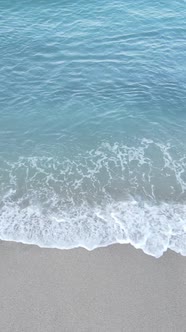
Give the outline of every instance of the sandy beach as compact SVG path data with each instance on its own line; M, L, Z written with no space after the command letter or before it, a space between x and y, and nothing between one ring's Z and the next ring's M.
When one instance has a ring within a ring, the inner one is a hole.
M186 331L186 258L169 251L159 259L148 256L141 251L126 245L117 245L98 249L91 252L81 249L68 250L42 249L32 246L7 242L1 242L0 249L1 260L0 295L0 331L25 331L44 331L48 332L57 331L162 331Z

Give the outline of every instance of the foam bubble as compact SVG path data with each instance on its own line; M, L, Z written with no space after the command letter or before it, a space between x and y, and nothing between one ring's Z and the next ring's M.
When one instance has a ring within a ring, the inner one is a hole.
M70 248L81 247L91 250L97 247L104 246L115 243L131 243L134 247L142 249L145 253L159 257L169 248L186 256L186 207L185 203L186 183L185 163L186 159L184 155L174 151L173 147L169 145L164 145L147 140L142 140L138 146L132 147L116 143L112 145L104 143L98 149L76 154L72 159L44 157L22 157L13 162L6 160L0 162L1 171L0 237L1 239L36 244L42 247Z
M146 253L154 256L159 257L169 248L186 256L186 206L181 204L162 204L153 206L145 201L143 208L138 202L132 201L125 202L111 203L104 207L96 207L92 208L86 205L69 210L65 209L58 214L45 212L40 206L29 206L23 209L16 204L8 204L1 209L0 236L2 240L8 240L34 244L44 247L52 247L66 249L77 247L83 247L89 250L99 247L115 243L131 243L135 248L140 248Z

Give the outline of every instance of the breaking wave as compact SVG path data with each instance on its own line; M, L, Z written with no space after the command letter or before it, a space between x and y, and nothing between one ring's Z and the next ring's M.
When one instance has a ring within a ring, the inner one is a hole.
M62 248L66 249L78 247L83 247L89 250L115 243L131 243L134 247L142 249L146 253L159 258L168 248L186 256L186 157L181 151L179 152L170 144L165 145L144 139L135 147L117 143L113 144L103 143L97 149L85 152L80 151L71 158L63 157L63 153L55 157L20 157L15 161L0 159L1 200L0 209L0 239L40 245L41 247Z

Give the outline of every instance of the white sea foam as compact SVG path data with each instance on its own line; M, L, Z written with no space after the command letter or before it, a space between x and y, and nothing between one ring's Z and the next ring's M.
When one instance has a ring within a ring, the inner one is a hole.
M71 159L40 157L19 158L13 162L1 160L1 178L0 231L0 239L36 244L42 247L70 248L81 247L91 250L97 247L104 246L115 243L131 243L134 247L142 249L145 253L159 257L169 248L186 256L186 214L185 195L186 191L185 172L185 155L176 153L170 145L164 146L144 139L136 148L118 144L103 144L98 149L78 154Z
M85 205L81 207L63 211L59 214L48 214L42 210L39 206L32 206L22 209L15 204L8 204L1 209L0 238L3 240L15 241L32 244L36 244L42 247L51 247L67 249L78 247L83 247L89 250L99 247L115 243L131 243L135 248L140 248L146 253L154 256L159 257L169 248L186 256L186 205L178 204L163 204L154 206L146 202L142 206L136 201L109 204L103 208L99 207L91 208Z

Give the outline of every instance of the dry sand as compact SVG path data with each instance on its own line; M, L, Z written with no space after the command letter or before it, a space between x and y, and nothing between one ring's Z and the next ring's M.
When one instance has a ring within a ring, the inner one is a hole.
M37 247L5 242L0 243L0 332L16 332L39 331L43 332L80 331L169 331L186 331L186 258L172 252L167 252L160 260L146 255L142 252L126 245L117 245L98 249L91 252L81 249L68 250L42 249Z

